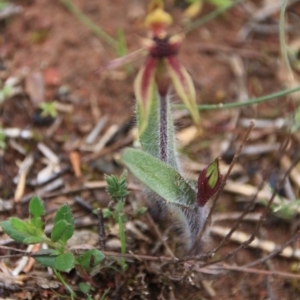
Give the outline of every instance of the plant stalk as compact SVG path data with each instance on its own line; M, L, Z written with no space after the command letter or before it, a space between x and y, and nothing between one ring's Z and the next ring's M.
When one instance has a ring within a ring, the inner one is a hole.
M168 119L168 104L167 97L159 96L160 106L160 129L159 127L160 135L159 139L160 145L160 160L166 163L168 163L168 137L167 133L168 123L167 117Z

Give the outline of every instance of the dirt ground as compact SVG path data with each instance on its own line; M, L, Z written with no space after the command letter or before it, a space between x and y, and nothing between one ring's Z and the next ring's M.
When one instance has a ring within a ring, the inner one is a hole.
M109 198L103 186L104 174L121 174L124 168L117 160L123 148L134 144L134 108L133 81L143 59L138 59L128 66L102 73L95 70L117 57L116 51L88 28L58 0L9 1L22 9L18 14L0 20L0 73L2 84L9 78L15 78L18 91L0 104L0 125L6 132L5 147L0 157L0 221L12 216L28 217L28 200L36 193L45 201L47 212L46 221L50 224L57 207L65 202L69 203L75 216L76 230L74 245L97 245L97 220L91 212L92 208L108 206ZM281 58L278 28L280 9L268 14L272 1L245 0L242 4L235 7L188 33L180 51L180 60L191 74L196 86L198 104L211 104L235 102L258 97L299 85L300 69L294 68L295 80L291 81ZM300 99L285 96L263 103L230 110L210 110L201 112L204 130L204 137L194 137L190 118L182 111L175 111L180 147L188 174L196 176L204 165L208 164L218 156L222 158L221 166L227 168L246 133L250 119L258 119L256 127L249 136L249 140L230 177L242 190L225 188L214 216L216 225L231 228L236 220L229 214L245 211L251 197L245 193L245 184L250 185L256 192L262 179L274 189L299 152L299 130L291 134L289 125ZM170 264L165 261L156 261L128 258L128 271L122 272L107 268L101 270L92 278L82 279L75 270L63 275L67 282L77 292L79 282L86 280L93 286L92 299L281 299L293 300L300 299L299 278L299 258L284 258L279 255L253 267L253 271L238 269L267 255L269 251L242 247L237 253L216 265L203 266L202 262ZM141 48L141 40L147 34L143 24L148 1L135 0L91 1L75 0L74 4L109 35L115 38L119 29L123 30L129 53ZM64 299L67 295L65 289L49 271L36 264L16 277L8 276L18 263L18 259L2 259L0 263L0 299ZM138 217L137 213L144 195L138 190L132 190L125 211L128 218L126 233L128 251L141 255L166 256L165 249L158 241L152 225L146 215ZM289 240L299 227L297 213L285 219L269 211L257 234L261 240L269 240L280 246ZM294 3L287 8L288 45L299 42L300 2ZM166 1L166 9L175 18L171 33L182 29L182 1ZM54 177L49 178L47 171L41 172L47 164L41 144L52 150L59 158ZM30 152L35 160L26 175L26 183L23 190L16 179L21 163ZM114 222L107 222L108 250L119 252L118 233ZM54 119L41 117L39 109L40 103L56 101L58 116ZM238 247L241 242L227 241L208 263L223 257ZM294 177L288 176L294 200L299 198L299 164ZM104 128L93 144L86 143L87 138L100 120L105 120ZM259 219L240 222L237 230L252 234L257 223ZM222 239L212 232L204 248L211 251ZM13 242L1 231L1 245L22 249L26 248ZM257 216L265 210L261 202L254 204L250 212ZM199 17L203 17L216 8L206 2ZM101 149L95 150L94 144L107 134L108 138ZM75 172L71 160L80 161L80 175ZM299 251L300 243L295 239L290 246ZM30 138L18 129L32 132ZM139 183L130 175L129 184ZM291 199L284 188L281 196ZM118 264L110 260L109 266L118 268ZM1 248L0 255L6 255L11 253ZM82 293L78 292L78 299L87 299ZM109 289L106 298L100 297ZM288 158L288 163L283 163L283 157ZM289 140L287 148L281 146ZM174 92L174 102L179 103ZM51 182L57 185L49 188ZM267 13L262 14L263 7Z

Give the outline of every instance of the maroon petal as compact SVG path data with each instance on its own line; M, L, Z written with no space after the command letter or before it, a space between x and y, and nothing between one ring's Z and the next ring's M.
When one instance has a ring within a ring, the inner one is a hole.
M154 57L149 56L143 66L140 70L135 80L134 85L134 90L138 105L140 110L141 116L140 132L140 135L147 125L148 121L148 117L150 112L151 104L153 100L154 85L156 68L157 64L157 59L153 58Z

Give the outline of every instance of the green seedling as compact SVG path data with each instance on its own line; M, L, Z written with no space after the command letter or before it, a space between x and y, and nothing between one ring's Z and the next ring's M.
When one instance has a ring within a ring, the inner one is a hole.
M121 252L126 254L126 240L124 224L126 218L123 211L125 204L125 200L129 193L127 189L127 173L125 172L118 178L113 175L109 176L105 174L105 179L107 183L106 191L110 196L113 202L112 208L107 208L103 210L104 217L111 217L118 223L121 246ZM120 259L120 263L122 270L127 270L127 265L124 258Z
M43 117L47 117L49 116L56 119L57 115L56 105L54 101L52 102L42 102L39 106L39 107L41 110L41 116Z
M104 257L103 253L95 248L76 255L68 249L67 242L72 236L74 232L74 217L68 204L62 205L57 211L55 216L52 230L50 236L47 236L44 231L45 227L44 216L45 218L45 210L44 205L41 199L37 197L33 197L29 203L29 210L30 216L28 220L22 220L16 217L13 217L5 221L0 223L2 230L18 243L27 244L36 244L41 243L46 244L48 249L43 249L31 255L37 262L46 267L50 267L69 292L72 300L75 298L75 293L67 284L62 277L61 272L68 272L74 268L79 267L87 271L99 264L103 261Z

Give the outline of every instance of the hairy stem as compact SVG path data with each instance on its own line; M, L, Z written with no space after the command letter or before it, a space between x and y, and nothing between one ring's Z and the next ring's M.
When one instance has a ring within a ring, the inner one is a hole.
M160 123L159 133L160 151L160 160L166 163L168 163L168 134L167 136L168 121L167 116L168 118L168 105L167 98L162 96L160 96Z

